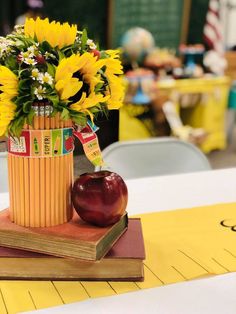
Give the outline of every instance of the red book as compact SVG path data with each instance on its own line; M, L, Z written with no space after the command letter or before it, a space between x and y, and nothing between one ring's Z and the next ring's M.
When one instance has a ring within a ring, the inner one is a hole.
M48 255L4 247L0 247L0 279L14 279L35 280L39 279L52 280L106 280L131 281L139 281L143 280L143 261L145 258L144 244L140 219L129 219L129 226L127 230L114 245L104 258L99 261L88 261L77 259L62 258Z
M68 257L89 260L99 260L107 253L118 239L125 231L127 228L128 219L126 214L116 223L110 226L101 228L84 222L77 214L67 223L52 227L38 228L22 227L10 221L8 209L0 213L0 246L9 247L52 255L60 257Z

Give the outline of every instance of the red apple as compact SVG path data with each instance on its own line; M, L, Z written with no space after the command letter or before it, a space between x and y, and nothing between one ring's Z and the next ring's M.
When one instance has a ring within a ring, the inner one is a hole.
M116 223L121 217L123 215L127 205L128 197L128 192L126 184L118 174L108 171L98 171L100 172L88 173L83 174L75 180L72 191L72 201L75 209L79 215L84 221L103 227Z

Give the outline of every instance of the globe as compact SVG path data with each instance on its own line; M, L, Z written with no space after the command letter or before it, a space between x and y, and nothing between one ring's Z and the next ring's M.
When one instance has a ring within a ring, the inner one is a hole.
M134 27L125 32L121 39L121 45L123 49L123 51L127 58L128 58L133 62L135 62L140 63L140 62L148 53L148 52L154 48L155 44L154 38L150 32L143 28L138 27Z

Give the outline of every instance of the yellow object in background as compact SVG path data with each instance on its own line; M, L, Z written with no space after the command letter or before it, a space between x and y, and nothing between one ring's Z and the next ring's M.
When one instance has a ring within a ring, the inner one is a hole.
M194 128L202 128L206 131L208 135L204 142L199 147L206 153L216 149L224 149L226 146L225 121L225 114L227 107L228 96L230 81L229 77L209 77L209 78L170 80L164 80L157 83L159 91L167 94L170 100L174 101L176 108L180 115L184 125L188 125ZM137 117L130 115L127 105L124 105L120 110L120 119L119 140L128 140L149 138L153 136L149 130ZM183 95L187 95L195 97L199 93L199 100L195 106L189 106L185 103L186 107L181 109L181 99Z

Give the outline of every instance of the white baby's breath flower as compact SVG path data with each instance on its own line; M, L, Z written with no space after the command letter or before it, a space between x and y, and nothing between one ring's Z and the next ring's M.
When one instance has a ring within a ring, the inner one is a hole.
M89 47L89 48L93 50L97 48L97 47L93 41L94 40L88 39L86 43Z
M43 88L41 84L38 88L35 88L34 93L36 96L38 100L42 100L44 97L46 92L46 88L44 86Z
M53 54L48 52L49 51L46 51L44 56L45 56L46 59L50 59L48 58L55 59L56 58Z
M24 63L29 65L33 65L37 64L36 60L31 58L27 58L29 57L23 59L23 61Z
M46 84L44 83L51 85L53 84L53 79L51 75L47 72L43 73L41 73L40 72L39 77L38 79L41 84Z
M37 47L34 45L33 45L29 47L28 46L27 51L31 54L29 55L34 56L36 51L37 51Z
M39 70L36 68L34 68L31 73L31 77L33 80L37 80L39 76Z
M15 25L14 27L14 31L18 34L24 34L24 25Z
M31 53L28 51L24 51L26 52L22 52L21 51L20 56L22 56L23 60L25 58L30 58L31 57Z
M8 56L8 54L10 54L12 50L13 41L5 38L4 37L0 37L0 58L3 58Z

